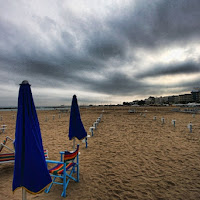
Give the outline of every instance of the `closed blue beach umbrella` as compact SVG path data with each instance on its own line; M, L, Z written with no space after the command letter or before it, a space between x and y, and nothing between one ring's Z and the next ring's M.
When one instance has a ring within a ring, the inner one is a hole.
M31 194L37 194L43 191L51 182L51 178L48 171L47 166L44 155L42 140L41 135L40 128L35 107L34 102L32 96L31 89L28 81L23 81L20 85L18 100L18 108L16 125L15 138L15 163L14 168L13 187L13 191L21 187Z
M73 140L71 139L76 138L80 140L86 137L87 137L87 132L86 132L82 122L81 120L78 104L76 95L74 95L72 100L70 116L69 131L69 140Z

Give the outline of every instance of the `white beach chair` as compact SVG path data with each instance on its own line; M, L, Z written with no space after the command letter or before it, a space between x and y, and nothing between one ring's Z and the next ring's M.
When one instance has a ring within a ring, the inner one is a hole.
M0 130L3 134L4 133L7 127L7 125L2 125L2 129L1 127Z
M11 139L8 135L2 144L1 142L0 145L0 164L4 163L13 162L15 161L15 145L14 147L15 140ZM13 149L9 148L6 144L8 140L12 141L13 145ZM49 158L48 154L48 150L44 150L44 153L45 159ZM11 152L9 153L1 153L1 152L4 147L8 150Z
M4 154L0 153L0 165L1 164L3 163L14 162L15 158L14 142L14 140L7 136L3 143L0 143L0 152L1 152L4 147L10 151L10 153L2 153ZM9 140L13 142L13 149L9 148L6 144L8 140Z

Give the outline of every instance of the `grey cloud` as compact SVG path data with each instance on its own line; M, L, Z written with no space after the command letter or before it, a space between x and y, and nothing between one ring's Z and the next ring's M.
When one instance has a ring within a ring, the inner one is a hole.
M194 61L185 61L187 62L179 63L171 63L166 65L160 64L160 65L158 64L150 69L151 70L148 70L138 73L136 77L139 78L154 77L168 75L186 74L191 74L200 72L200 67L199 63L195 63Z
M87 77L81 78L79 79L80 83L84 86L85 90L90 90L106 94L119 95L132 94L141 90L142 87L142 89L146 88L146 90L149 86L148 85L141 82L137 79L133 77L133 78L128 77L126 74L117 72L115 73L109 73L105 74L104 79L105 80L98 80L90 79L90 77L86 78Z
M106 59L115 57L115 58L123 55L124 53L124 47L117 42L118 41L114 41L111 39L108 41L104 40L92 45L89 50L89 53L92 55L101 59Z
M188 1L176 0L178 1L163 1L165 0L157 1L147 1L141 0L132 6L128 7L126 13L121 13L114 18L109 21L110 25L116 33L124 35L131 43L133 47L135 46L149 48L156 47L160 47L160 45L166 45L170 43L187 42L195 38L199 38L200 29L200 25L199 21L200 15L199 11L200 7L200 1L196 0Z
M150 85L141 81L141 78L168 75L194 73L199 72L199 64L192 60L181 63L172 63L165 65L157 63L149 70L143 70L141 66L137 67L138 65L136 56L138 48L152 50L152 51L168 47L170 48L177 43L185 44L199 40L200 30L200 25L199 21L200 15L200 0L183 1L183 0L170 1L158 0L154 1L136 0L127 7L119 8L116 10L110 10L109 14L100 18L90 15L78 16L68 8L58 10L63 23L61 24L58 17L57 21L48 16L42 18L33 13L33 17L28 20L33 20L36 27L29 27L22 24L16 24L10 19L0 18L0 65L1 71L9 73L12 72L16 74L15 82L19 82L19 78L31 78L32 84L42 87L48 86L58 88L67 88L67 86L76 85L86 91L92 91L104 94L121 95L147 94L158 93L167 89L164 86ZM130 65L135 61L134 69L141 69L131 77L125 74L117 71L123 71L123 66ZM93 80L89 77L83 77L79 76L85 71L96 73L100 73L105 78L102 80ZM107 68L120 69L112 72L112 74L107 74ZM188 88L193 84L188 83ZM33 29L37 28L38 32ZM9 76L9 80L13 79Z
M47 32L51 31L56 30L57 27L57 23L52 19L47 16L46 16L43 18L36 16L32 16L32 19L36 21L37 24L39 24L41 30L45 32Z
M196 80L191 80L185 81L181 83L174 85L176 87L180 87L184 88L185 91L191 91L193 88L198 87L200 86L200 80L194 79Z

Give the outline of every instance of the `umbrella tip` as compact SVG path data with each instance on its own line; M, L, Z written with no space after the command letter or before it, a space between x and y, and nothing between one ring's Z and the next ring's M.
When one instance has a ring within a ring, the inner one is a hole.
M24 82L23 80L21 84L28 84L30 83L26 80L24 80Z

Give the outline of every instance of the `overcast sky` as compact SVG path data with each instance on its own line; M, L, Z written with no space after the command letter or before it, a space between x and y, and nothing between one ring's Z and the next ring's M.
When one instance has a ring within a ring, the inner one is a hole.
M190 93L193 87L200 87L200 0L194 0L91 0L43 0L15 0L0 0L0 106L16 106L18 97L19 85L23 80L28 80L31 85L33 96L36 106L70 104L73 94L76 94L80 105L94 103L119 103L147 98L151 96L163 96Z

